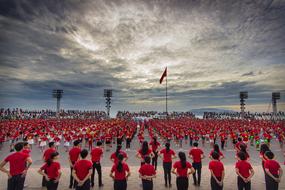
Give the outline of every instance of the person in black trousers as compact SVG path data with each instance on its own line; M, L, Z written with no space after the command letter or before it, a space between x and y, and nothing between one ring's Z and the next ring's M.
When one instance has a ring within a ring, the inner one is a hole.
M237 155L238 159L238 161L235 166L237 175L238 175L237 180L238 186L238 190L250 190L251 188L251 179L254 174L254 171L250 163L246 160L247 158L246 154L244 152L240 151Z
M149 156L147 156L143 159L145 160L145 164L140 167L139 172L140 175L139 176L142 180L142 184L143 190L153 190L153 178L157 177L156 176L156 172L154 166L150 165L151 159Z
M278 190L281 179L283 172L282 168L281 168L279 163L275 160L273 160L274 158L274 153L270 151L266 151L268 152L265 152L265 158L267 159L264 164L265 174L266 190Z
M211 177L210 182L211 186L211 190L223 190L223 182L225 174L224 170L224 166L222 162L219 159L219 153L217 152L213 152L212 155L213 160L209 162L209 169L211 173Z
M198 143L196 142L192 144L194 146L189 152L189 158L193 160L193 161L192 165L195 170L194 174L193 172L193 178L194 184L196 187L196 185L200 186L201 178L202 163L202 159L205 157L203 151L199 148L198 147Z

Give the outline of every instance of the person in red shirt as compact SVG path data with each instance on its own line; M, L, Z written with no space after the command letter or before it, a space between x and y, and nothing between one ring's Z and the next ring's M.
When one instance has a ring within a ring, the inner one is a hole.
M265 152L265 156L266 160L264 163L265 174L266 190L278 190L279 183L280 183L283 172L282 168L281 168L279 163L277 161L273 160L274 158L274 153L270 151L266 151L268 152Z
M22 152L23 147L23 143L19 143L15 144L14 148L16 152L11 154L4 159L5 160L0 163L0 170L8 175L8 185L7 190L23 190L24 186L25 178L29 167L32 163L32 161L29 155ZM10 166L10 170L5 169L4 167L8 162Z
M74 148L70 149L69 154L69 163L71 172L70 175L70 179L69 188L71 189L72 187L75 188L76 184L75 180L74 182L73 174L72 176L74 164L78 161L80 153L81 153L81 150L80 145L81 141L79 140L75 140L73 143L73 147Z
M151 160L152 159L148 156L145 156L144 160L145 162L145 164L140 167L139 172L140 175L139 176L142 180L142 184L143 190L153 190L153 178L157 177L156 176L156 172L154 166L150 164Z
M155 168L155 170L157 170L157 166L158 152L159 147L160 149L160 144L157 140L157 137L153 137L153 139L150 143L150 145L154 155L152 159L152 164Z
M56 152L55 146L54 142L49 142L49 148L46 150L45 151L42 158L44 162L45 161L46 162L50 157L50 155L54 152ZM44 176L43 175L42 182L42 187L45 187L46 185L46 181Z
M254 171L250 163L248 162L247 161L247 157L245 153L243 152L239 152L237 156L238 156L238 161L235 166L237 175L238 175L237 179L238 183L238 189L241 190L250 190L251 188L251 178L253 177L254 173Z
M98 175L99 187L101 187L103 186L102 179L102 172L100 160L103 155L102 142L100 141L98 141L96 147L92 149L91 154L91 158L93 165L92 173L91 178L91 187L94 187L94 182L95 172L95 168L97 171Z
M22 152L26 154L30 155L31 151L30 146L28 143L29 142L23 142L23 148Z
M219 160L222 160L224 157L223 153L220 151L219 146L218 144L214 144L213 150L210 152L209 157L212 161L212 153L214 152L218 152L219 154Z
M80 152L80 155L81 159L75 163L74 167L73 168L73 172L72 174L77 183L76 184L76 190L90 190L91 185L90 182L90 178L92 174L92 163L91 161L87 159L88 154L88 150L84 149Z
M195 171L190 162L186 161L186 156L184 152L180 152L179 151L178 156L180 160L174 163L173 167L172 172L173 173L177 176L176 181L177 190L187 190L189 185L189 180L188 182L189 175L193 174Z
M113 163L117 163L118 161L118 156L119 154L123 155L124 159L125 162L128 158L127 154L123 151L121 150L122 146L123 145L118 144L120 145L117 145L116 152L112 153L110 157L110 159Z
M147 140L146 142L145 140L142 144L142 146L140 150L139 149L136 155L136 157L140 159L141 161L141 165L145 164L144 163L144 157L146 156L150 156L152 158L154 156L152 150L149 148Z
M223 182L225 174L224 170L224 166L222 162L220 161L219 160L219 153L215 152L213 152L212 156L213 160L209 162L209 169L211 173L211 179L210 181L211 185L211 189L214 190L222 190L223 188Z
M61 174L60 167L60 163L55 160L58 160L59 154L58 152L53 152L50 157L47 161L38 171L38 173L45 177L47 190L57 190Z
M189 158L193 160L192 165L195 170L194 174L193 172L193 178L194 184L196 187L196 185L200 186L201 178L202 161L203 158L205 157L203 151L199 148L198 147L198 143L196 142L192 144L194 146L189 152ZM198 177L198 182L197 180ZM197 177L196 175L197 173Z
M113 178L114 182L114 190L126 190L127 188L127 180L131 173L130 172L129 166L124 162L124 157L122 154L118 154L118 161L113 163L115 164L113 165L110 173L110 177Z
M170 150L170 143L167 142L165 145L165 148L160 151L159 156L162 157L163 157L163 167L164 173L165 187L170 187L172 186L171 181L171 175L172 163L172 159L174 159L176 158L175 153L171 148Z

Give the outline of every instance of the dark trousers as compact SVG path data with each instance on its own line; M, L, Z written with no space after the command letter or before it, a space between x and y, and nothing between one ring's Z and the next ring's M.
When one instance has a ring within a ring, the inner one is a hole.
M9 179L8 180L8 186L7 190L23 190L24 187L25 177L22 177L22 174L14 176L13 176Z
M225 141L221 141L221 148L224 150Z
M94 186L95 170L95 168L98 174L98 182L99 186L102 186L102 171L100 162L94 162L93 165L92 173L91 178L91 184L92 188Z
M187 190L189 185L189 182L187 177L178 177L177 176L176 181L177 190Z
M266 189L267 190L278 190L279 183L278 183L272 178L267 174L265 174ZM274 177L278 177L278 175L274 175Z
M90 179L86 180L84 184L82 186L78 186L78 184L76 184L76 190L90 190L91 185L90 184Z
M153 190L153 181L151 180L152 181L148 180L142 180L142 184L143 190Z
M132 139L128 138L126 140L126 148L129 149L130 148L131 140Z
M214 190L222 190L223 188L223 186L220 186L212 176L211 178L211 189ZM222 179L218 178L216 179L220 180Z
M46 179L43 175L42 180L42 187L46 187Z
M126 190L127 188L127 181L125 180L114 180L114 190Z
M157 164L158 156L158 152L156 151L152 152L154 153L154 157L152 159L152 164L155 168L156 171L157 169Z
M69 188L75 188L77 183L74 179L72 175L73 169L73 167L70 167L70 179ZM73 165L75 164L73 163L72 163Z
M163 162L164 177L165 183L165 184L169 184L170 186L171 182L171 174L172 162Z
M201 179L201 173L202 165L201 161L200 163L196 163L194 161L192 165L195 170L195 172L193 174L193 180L195 185L198 185L196 184L200 185ZM197 179L198 177L198 181L197 183Z
M238 190L250 190L251 188L251 182L250 181L246 183L243 181L243 180L239 175L237 178Z
M55 180L49 180L51 181L46 181L46 184L47 190L57 190L58 186L59 183L57 181L55 184Z

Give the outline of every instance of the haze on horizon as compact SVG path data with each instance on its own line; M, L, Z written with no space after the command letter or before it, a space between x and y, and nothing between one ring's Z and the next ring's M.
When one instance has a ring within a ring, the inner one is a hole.
M246 110L262 112L268 110L273 90L281 92L281 99L278 103L278 109L285 112L285 0L222 0L218 1L208 0L92 0L81 1L76 0L0 0L0 107L17 107L31 109L55 109L55 101L51 95L52 89L59 88L64 90L62 109L105 110L105 102L103 95L103 88L114 88L111 111L124 110L138 111L143 110L153 110L164 111L165 91L165 84L159 84L159 79L166 66L168 67L169 111L186 111L197 108L217 108L239 110L239 91L249 91Z

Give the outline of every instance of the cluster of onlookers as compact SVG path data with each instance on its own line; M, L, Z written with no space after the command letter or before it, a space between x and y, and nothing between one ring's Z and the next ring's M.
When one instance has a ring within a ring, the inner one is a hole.
M271 112L269 113L265 112L261 113L255 112L254 113L250 112L240 113L242 112L204 112L203 118L206 119L248 119L267 120L285 120L285 112L280 112L282 111L275 113Z

